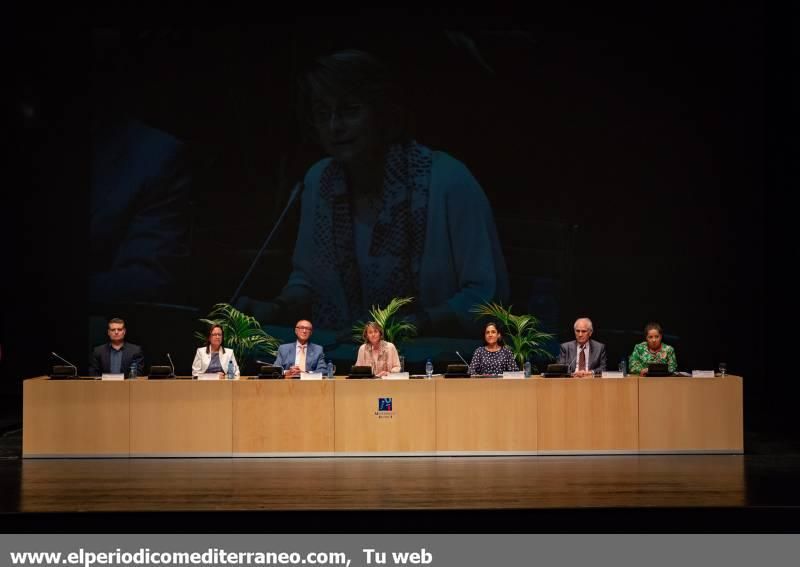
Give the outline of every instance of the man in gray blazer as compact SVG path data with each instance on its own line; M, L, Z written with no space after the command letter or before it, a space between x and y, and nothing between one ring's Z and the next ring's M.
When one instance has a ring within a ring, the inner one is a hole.
M301 320L296 323L295 330L297 342L285 344L279 346L275 365L284 368L284 378L292 378L299 377L301 372L323 372L326 368L325 356L322 346L308 342L314 329L312 325L308 320Z
M606 370L607 361L606 348L604 344L591 339L593 332L592 321L588 318L580 318L575 321L573 328L575 335L575 340L566 342L561 344L558 363L568 365L568 370L574 377L592 377L595 371L602 371Z

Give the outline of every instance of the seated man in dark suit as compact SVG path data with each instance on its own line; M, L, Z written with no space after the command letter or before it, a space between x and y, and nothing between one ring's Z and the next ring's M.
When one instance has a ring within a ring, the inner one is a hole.
M588 318L580 318L575 321L573 328L575 335L575 340L562 343L559 356L558 363L567 365L570 373L576 377L592 377L595 371L601 372L606 370L607 360L606 349L604 344L591 339L593 332L592 321Z
M284 378L299 377L301 372L324 372L326 368L325 356L322 346L308 342L314 328L308 320L301 320L296 323L295 332L298 340L294 343L285 344L279 346L275 365L284 368Z
M89 367L89 375L98 376L104 373L118 374L123 373L129 376L129 370L133 364L136 364L137 375L141 375L144 369L143 353L140 346L124 341L126 331L124 319L114 318L108 322L108 332L109 342L94 348L90 356Z

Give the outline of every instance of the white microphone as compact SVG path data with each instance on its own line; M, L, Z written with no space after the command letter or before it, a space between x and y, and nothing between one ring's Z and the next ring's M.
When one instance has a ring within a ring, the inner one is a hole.
M66 363L66 364L74 369L74 375L77 376L77 367L56 353L51 351L51 354L60 360Z
M175 371L174 364L171 358L170 353L167 353L167 356L170 362L172 371L171 377L175 377Z
M468 366L469 366L469 364L462 356L459 351L455 351L455 352L462 361L463 362Z

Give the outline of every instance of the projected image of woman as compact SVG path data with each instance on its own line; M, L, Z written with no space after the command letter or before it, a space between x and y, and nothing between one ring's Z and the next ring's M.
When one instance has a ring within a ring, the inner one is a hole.
M505 300L508 293L508 277L489 203L480 185L463 164L444 152L434 151L409 138L404 129L405 113L400 86L377 59L363 51L347 50L319 58L301 77L301 109L306 123L329 156L315 164L305 173L301 217L293 259L293 270L278 299L266 303L244 298L238 304L265 323L290 313L294 305L311 304L315 324L330 329L347 329L355 321L364 317L372 304L385 304L393 297L414 296L416 311L412 316L420 331L451 335L475 324L468 309L485 300Z

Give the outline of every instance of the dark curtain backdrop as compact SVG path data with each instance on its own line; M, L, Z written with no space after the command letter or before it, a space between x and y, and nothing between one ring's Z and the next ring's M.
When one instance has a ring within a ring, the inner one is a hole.
M184 201L189 214L186 257L168 266L177 284L152 302L183 306L203 316L214 302L227 300L287 199L291 187L322 154L301 132L294 114L294 71L311 56L341 47L360 47L378 53L401 71L413 113L412 129L419 141L461 159L480 182L492 206L510 274L514 307L540 314L562 341L570 337L573 318L587 314L596 322L595 338L609 343L614 367L648 320L658 320L677 344L681 368L711 368L724 359L732 373L745 375L747 427L794 423L779 419L798 389L770 346L783 340L790 294L786 256L792 217L783 198L797 172L787 150L795 80L789 22L779 14L741 7L713 6L682 12L651 8L632 13L594 12L580 17L540 14L479 20L464 12L432 12L412 18L400 12L372 13L324 21L241 28L159 30L132 27L19 32L3 39L9 61L12 130L7 153L17 172L7 185L11 264L6 263L1 366L8 400L17 399L22 378L47 372L53 350L83 366L96 331L86 319L110 315L89 296L89 279L93 269L89 226L93 118L122 111L182 142L192 183ZM285 281L299 218L299 208L292 209L253 278L264 297L277 292ZM222 252L227 260L211 277L198 279L191 270L193 260ZM158 329L139 327L129 331L140 342ZM187 322L170 310L178 329Z

